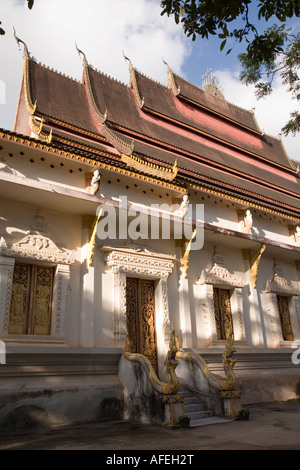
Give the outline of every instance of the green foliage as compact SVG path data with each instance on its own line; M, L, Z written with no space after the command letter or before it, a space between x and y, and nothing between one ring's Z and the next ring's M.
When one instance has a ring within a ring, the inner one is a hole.
M263 98L272 92L272 85L275 75L279 74L284 84L288 85L288 90L294 99L300 102L300 80L299 76L300 58L300 34L292 34L285 23L289 18L300 17L300 0L231 0L227 2L223 0L162 0L161 4L162 10L161 14L173 15L177 24L181 23L185 34L195 40L197 36L207 38L211 35L217 35L220 40L220 51L225 50L228 42L233 43L231 47L227 49L226 54L230 54L236 43L246 42L245 52L238 56L242 67L240 78L243 83L250 84L255 84L257 98ZM300 117L297 111L291 114L291 119L282 130L285 134L300 132ZM260 22L269 23L270 19L278 23L268 27L260 34L257 29Z
M250 412L248 408L241 408L239 412L239 419L246 420L248 420L250 415Z

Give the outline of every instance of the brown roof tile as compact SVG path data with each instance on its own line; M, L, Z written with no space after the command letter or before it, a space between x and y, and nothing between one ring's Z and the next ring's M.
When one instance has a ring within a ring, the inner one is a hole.
M30 82L32 101L37 100L37 113L41 114L92 132L97 132L90 115L86 98L83 84L60 74L41 65L30 59Z

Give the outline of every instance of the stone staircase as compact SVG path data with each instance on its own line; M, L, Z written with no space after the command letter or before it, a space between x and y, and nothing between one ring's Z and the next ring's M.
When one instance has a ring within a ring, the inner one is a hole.
M230 419L215 416L214 412L206 409L205 405L199 402L195 396L183 386L181 386L179 392L184 398L184 404L185 414L190 417L190 427L195 427L205 425L223 423L230 421Z

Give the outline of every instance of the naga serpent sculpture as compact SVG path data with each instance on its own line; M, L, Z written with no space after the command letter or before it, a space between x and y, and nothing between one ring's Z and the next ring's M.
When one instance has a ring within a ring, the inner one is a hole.
M177 343L175 333L174 325L172 325L172 333L169 344L169 349L167 354L166 363L166 373L168 377L168 381L164 382L159 379L152 365L147 357L141 354L131 352L131 342L129 337L127 333L126 340L126 345L123 352L124 357L130 361L140 363L154 389L158 392L163 395L176 395L179 389L179 383L178 378L175 372L178 362L176 359L177 347Z

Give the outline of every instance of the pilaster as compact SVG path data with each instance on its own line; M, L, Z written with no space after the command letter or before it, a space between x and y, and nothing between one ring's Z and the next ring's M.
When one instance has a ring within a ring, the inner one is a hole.
M69 285L70 273L70 265L57 265L56 272L54 280L53 297L53 312L52 331L52 335L60 336L64 336L64 322L66 310L67 302L67 297Z
M8 329L10 309L12 292L13 270L14 271L15 260L16 259L4 256L0 256L0 333L8 333Z
M94 267L88 265L87 257L88 255L88 249L90 238L90 232L94 217L90 215L82 215L82 252L81 256L82 270L82 291L81 304L80 327L80 347L94 347L94 337L93 333L94 327Z
M245 276L248 287L249 314L251 328L250 335L251 342L254 347L260 347L264 346L263 333L262 329L262 325L259 306L259 302L258 293L256 287L256 278L255 281L255 285L253 285L253 271L250 264L251 253L249 253L249 250L243 250L243 256L245 267Z

